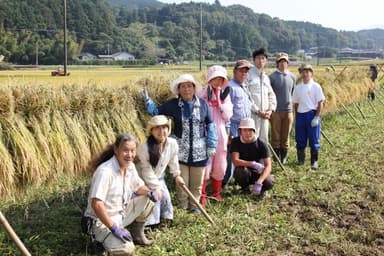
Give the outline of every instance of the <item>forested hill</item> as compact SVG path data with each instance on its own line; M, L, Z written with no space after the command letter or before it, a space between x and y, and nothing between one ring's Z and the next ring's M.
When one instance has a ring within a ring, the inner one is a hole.
M160 8L166 5L167 4L154 0L106 0L106 2L109 2L112 6L119 7L123 6L131 8L138 8L149 7Z
M200 38L200 3L165 4L152 0L67 0L67 20L69 48L69 63L73 63L80 53L104 54L122 51L131 53L137 58L151 59L166 58L178 60L192 60L198 58ZM356 32L339 31L308 22L292 21L285 21L262 14L255 13L249 8L239 5L224 7L217 0L214 4L202 4L203 36L203 50L204 58L218 60L232 60L236 58L249 57L254 49L261 46L267 47L270 52L285 51L292 53L300 49L308 49L312 47L322 47L327 54L332 55L339 49L345 47L365 49L384 49L384 30L368 30ZM58 64L62 62L63 50L63 0L8 0L0 2L0 52L8 62L23 64L34 64L37 56L40 64Z

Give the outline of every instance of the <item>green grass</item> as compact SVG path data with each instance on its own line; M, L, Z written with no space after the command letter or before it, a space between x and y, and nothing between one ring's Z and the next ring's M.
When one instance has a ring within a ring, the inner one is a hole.
M320 170L314 171L310 170L309 158L304 166L296 167L293 137L286 171L282 171L275 162L273 172L277 182L272 191L262 200L256 201L247 196L238 194L233 183L225 194L225 201L221 203L209 202L207 210L217 225L210 225L202 215L193 215L176 208L174 221L171 227L167 227L147 232L149 237L156 239L156 244L151 247L136 247L136 255L233 255L237 256L250 255L384 255L384 137L384 105L378 99L373 102L377 115L367 101L361 102L360 107L367 116L365 120L353 105L347 108L361 124L361 130L347 113L342 111L323 118L323 130L336 147L331 146L323 137L319 159ZM22 240L33 255L90 255L87 240L80 232L80 219L85 207L90 177L79 177L74 180L59 178L46 187L31 188L30 196L26 196L17 201L0 202L1 210ZM21 255L10 238L0 228L0 255Z

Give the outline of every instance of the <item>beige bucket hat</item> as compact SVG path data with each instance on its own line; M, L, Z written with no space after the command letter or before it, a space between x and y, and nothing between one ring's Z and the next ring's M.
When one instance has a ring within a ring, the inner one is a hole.
M146 131L147 136L149 136L151 134L151 130L155 127L160 126L167 125L169 129L169 135L171 132L171 120L166 117L167 116L161 115L157 115L155 116L154 116L149 120L147 124Z
M253 129L256 133L255 123L253 119L251 118L243 118L245 119L241 119L240 123L238 128L241 129Z

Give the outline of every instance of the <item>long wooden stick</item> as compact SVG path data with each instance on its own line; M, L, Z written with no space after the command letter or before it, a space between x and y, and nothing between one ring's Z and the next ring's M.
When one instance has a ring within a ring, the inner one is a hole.
M362 128L359 122L358 121L347 108L344 104L340 102L340 104L343 108L355 122L358 126L361 130Z
M332 142L324 132L324 131L320 129L320 131L323 136L326 140L331 146L335 146Z
M343 108L356 123L359 127L361 130L362 128L358 121L357 120L352 114L341 101L340 104ZM341 75L347 68L347 66L344 66L344 67L340 73L336 76L332 83L333 84Z
M380 91L381 90L377 90L376 93L376 97L383 106L384 104L384 103L381 98L382 97L384 97ZM379 96L381 97L378 97Z
M206 218L211 224L215 224L215 222L213 220L205 210L200 204L198 200L197 200L186 186L185 184L180 185L180 186L188 195L201 211Z
M0 220L1 224L4 228L8 234L16 244L24 256L32 256L14 231L1 211L0 212Z
M287 171L286 170L284 166L281 162L277 154L274 150L271 144L269 142L268 145L269 146L272 153L277 161L279 165L283 170L283 171Z
M368 99L368 102L371 107L375 113L375 114L379 114L378 113L373 104L370 99L369 101Z
M360 107L358 103L354 103L355 106L358 110L364 119L368 118L366 116Z

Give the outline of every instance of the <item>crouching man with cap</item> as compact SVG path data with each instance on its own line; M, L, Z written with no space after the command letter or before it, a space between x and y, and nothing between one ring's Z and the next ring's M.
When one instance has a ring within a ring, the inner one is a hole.
M150 245L154 242L146 238L144 232L144 224L147 218L153 209L154 203L158 201L159 197L157 191L148 189L144 184L144 182L139 176L133 162L136 155L136 149L137 143L135 138L128 134L119 134L114 143L110 145L96 158L92 162L92 166L95 171L93 175L88 201L88 205L84 215L88 223L88 228L87 233L91 235L93 239L100 243L109 254L107 255L132 255L134 252L134 244Z
M256 134L256 130L254 120L251 118L245 118L240 121L239 128L239 132L240 136L233 139L231 145L231 153L232 161L236 168L235 169L234 176L236 184L241 186L242 193L249 194L249 185L253 185L252 195L257 197L263 195L265 191L271 189L275 183L273 176L271 176L271 159L267 144L258 138Z

